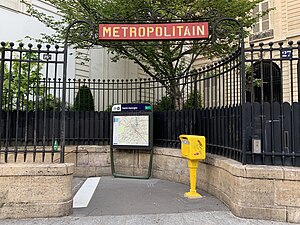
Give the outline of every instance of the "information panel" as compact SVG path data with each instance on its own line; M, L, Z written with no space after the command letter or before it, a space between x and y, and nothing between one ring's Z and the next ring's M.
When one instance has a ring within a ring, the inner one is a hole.
M111 143L111 147L119 149L130 149L134 148L141 149L151 149L153 145L152 142L153 119L152 118L152 106L149 104L142 103L144 104L124 104L114 105L112 109L112 130L111 132L112 136Z
M114 116L113 119L113 145L122 145L143 146L148 146L149 144L149 116L145 115L144 116L138 115L136 116Z

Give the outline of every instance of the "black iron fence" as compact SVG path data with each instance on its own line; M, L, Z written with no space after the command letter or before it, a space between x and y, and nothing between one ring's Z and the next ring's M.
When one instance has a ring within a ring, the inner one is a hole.
M173 147L180 147L178 136L184 134L206 135L208 152L225 156L245 163L300 166L300 135L299 88L300 73L299 44L295 47L291 42L285 48L281 43L276 47L272 44L266 47L262 45L256 47L252 45L246 51L246 61L244 62L242 52L238 51L223 59L178 78L162 80L149 79L119 80L86 80L68 79L66 83L65 145L105 145L110 143L110 112L112 104L136 102L150 102L154 109L154 141L156 146ZM36 48L20 46L16 47L2 43L0 63L1 80L0 135L0 152L1 160L5 161L21 159L25 161L29 156L38 157L43 161L46 155L51 155L53 160L56 153L61 151L62 95L63 85L62 78L63 52L57 47L53 49L48 45L44 51L40 45ZM242 84L241 66L246 63L246 85ZM247 100L242 100L243 90Z
M247 157L247 163L255 164L286 165L300 166L300 131L299 133L300 125L299 121L300 117L299 107L300 93L300 41L296 43L289 41L286 46L281 42L276 44L272 43L265 44L261 43L256 48L252 43L246 53L246 64L247 70L246 74L247 86L246 90L247 102L246 109L249 113L245 119L249 125L247 132L248 141L248 145L246 153Z
M8 159L17 161L22 155L25 162L29 153L33 157L34 162L37 154L42 155L42 162L48 152L51 156L52 161L55 153L61 150L57 140L61 135L56 123L52 120L49 128L50 121L46 118L50 113L54 119L57 115L55 103L61 96L61 89L55 89L61 82L59 78L62 76L63 60L63 55L64 51L60 50L58 46L53 47L46 45L43 49L41 45L37 45L35 49L31 44L25 46L21 43L17 46L12 43L1 42L0 75L0 117L1 121L0 128L1 141L0 144L1 160L7 162ZM45 134L49 131L52 126L51 135L51 143L50 148L46 148L46 140L50 137ZM54 90L52 93L48 82L52 76L54 79ZM42 139L42 146L37 142ZM53 100L50 104L49 98Z

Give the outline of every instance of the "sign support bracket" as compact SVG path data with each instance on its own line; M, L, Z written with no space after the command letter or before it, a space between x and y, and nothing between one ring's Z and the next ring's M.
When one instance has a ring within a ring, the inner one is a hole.
M116 178L123 178L140 179L149 179L151 177L152 171L153 153L153 148L150 150L148 171L146 176L134 176L119 174L115 172L114 157L113 153L114 149L112 148L110 148L110 152L111 166L112 175Z

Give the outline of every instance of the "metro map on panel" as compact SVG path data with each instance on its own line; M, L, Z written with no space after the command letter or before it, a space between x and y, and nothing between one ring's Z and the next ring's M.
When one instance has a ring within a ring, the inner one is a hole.
M137 116L114 116L113 119L113 145L138 146L149 146L149 116L145 115L141 115Z

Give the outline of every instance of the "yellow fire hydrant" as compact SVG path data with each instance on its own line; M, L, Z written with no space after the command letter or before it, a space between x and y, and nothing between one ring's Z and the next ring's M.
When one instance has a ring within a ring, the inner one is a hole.
M188 159L188 164L190 175L190 191L185 193L184 197L193 198L198 198L202 197L196 190L196 181L197 173L196 175L199 160L201 160L205 159L206 155L206 141L204 136L188 135L180 135L179 137L181 141L181 146L182 156Z

